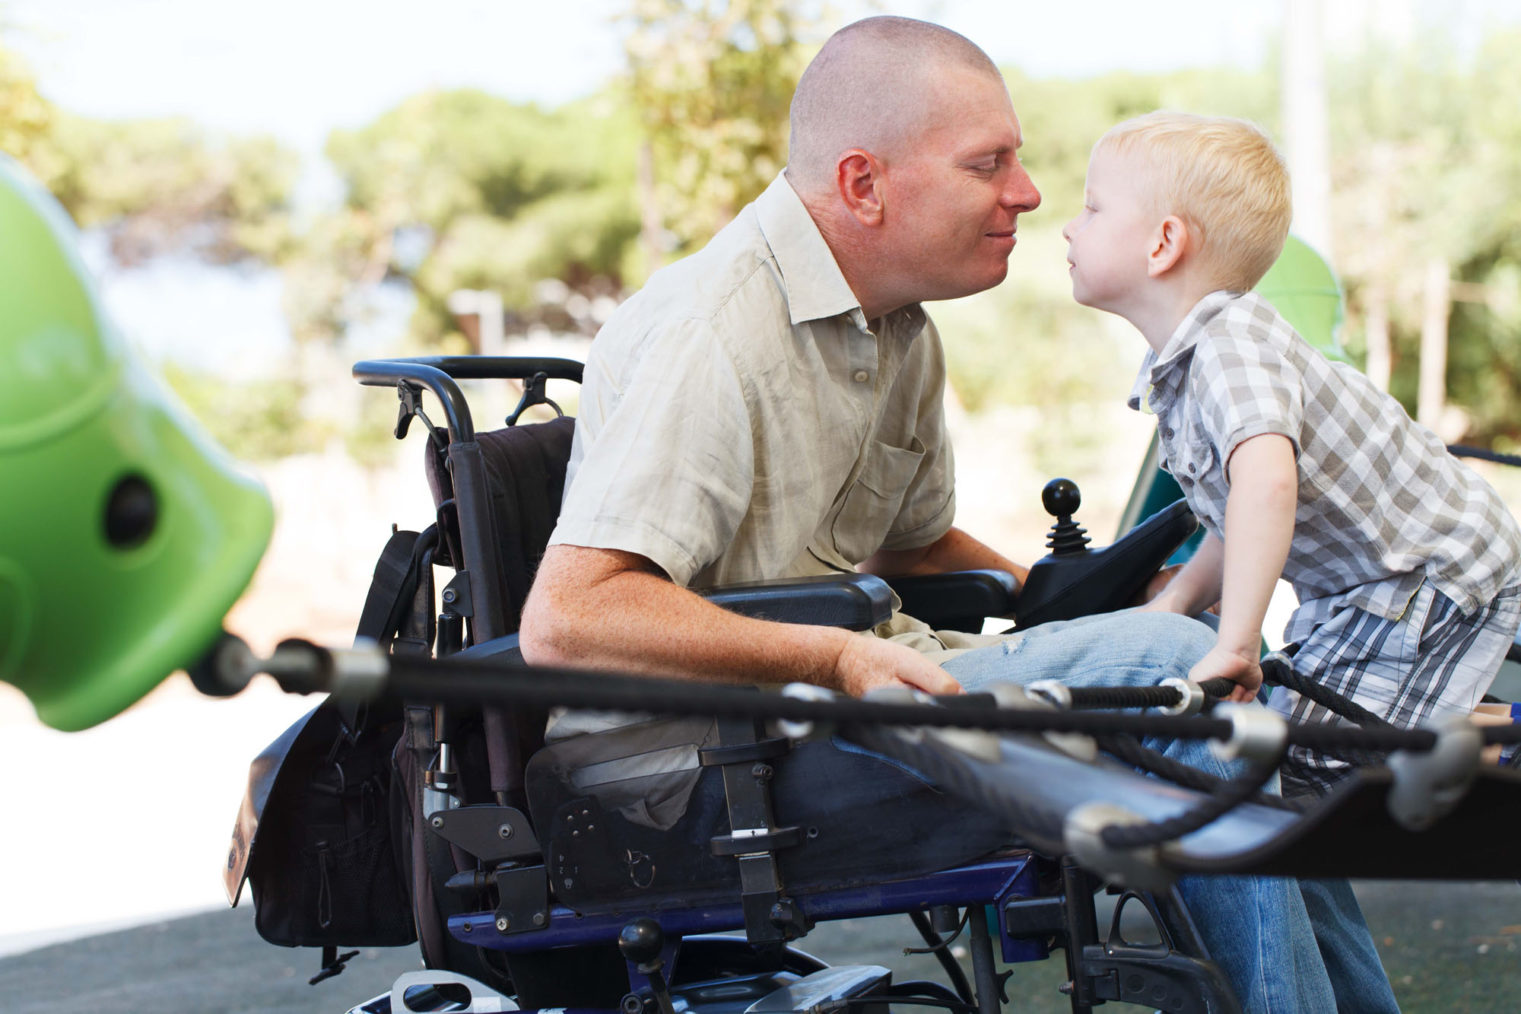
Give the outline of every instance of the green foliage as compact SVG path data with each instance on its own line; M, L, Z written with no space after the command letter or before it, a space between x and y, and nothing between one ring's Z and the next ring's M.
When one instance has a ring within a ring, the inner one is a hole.
M1492 33L1474 59L1466 63L1437 39L1406 50L1374 49L1332 68L1333 187L1338 267L1342 274L1354 320L1366 316L1370 300L1387 301L1395 360L1390 389L1407 407L1414 406L1417 386L1424 269L1433 258L1449 264L1459 298L1449 319L1448 400L1466 410L1471 421L1467 440L1483 443L1521 436L1521 320L1516 310L1521 291L1521 116L1515 103L1502 99L1521 88L1521 64L1515 59L1521 31Z
M616 285L639 227L633 182L637 127L616 93L609 93L550 112L469 90L416 95L359 131L334 131L326 150L348 189L344 208L315 224L304 248L287 263L288 305L299 337L338 336L351 318L354 291L391 276L407 279L419 299L411 330L416 343L433 346L457 333L446 305L449 293L464 288L496 290L520 325L535 317L534 286L541 279L558 278L575 285Z
M303 406L307 385L297 377L274 383L264 380L248 382L232 381L184 369L170 362L162 365L163 378L195 417L234 458L253 462L266 461L319 449L331 435L324 424L314 422Z
M46 179L52 166L46 139L52 127L55 115L54 109L37 91L35 81L28 67L13 53L0 48L0 150L31 166Z
M768 185L785 164L788 135L788 112L795 84L812 53L803 44L817 20L804 11L808 5L777 0L634 0L630 17L634 27L625 44L631 72L631 94L651 149L654 182L640 197L656 208L668 236L646 238L649 246L680 254L698 247Z
M288 200L299 170L296 155L268 137L216 139L185 119L100 121L55 112L45 144L33 166L82 228L99 227L109 231L114 259L128 266L166 252L188 249L210 262L227 263L250 257L271 261L290 244Z

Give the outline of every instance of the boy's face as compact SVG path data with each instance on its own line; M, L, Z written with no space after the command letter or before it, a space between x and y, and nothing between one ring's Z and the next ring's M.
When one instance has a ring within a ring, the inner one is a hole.
M1095 151L1090 159L1083 211L1063 228L1062 236L1068 241L1068 260L1074 298L1078 303L1125 316L1148 280L1147 252L1160 217L1154 211L1149 184L1135 159L1122 157L1102 148Z

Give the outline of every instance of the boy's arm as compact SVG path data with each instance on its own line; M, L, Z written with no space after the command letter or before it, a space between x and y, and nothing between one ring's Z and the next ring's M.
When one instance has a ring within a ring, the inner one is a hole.
M1223 549L1219 536L1211 530L1205 537L1194 554L1144 606L1144 610L1173 612L1189 616L1195 616L1213 606L1221 600Z
M1226 506L1220 627L1215 648L1193 667L1189 677L1196 681L1223 676L1238 683L1231 700L1252 700L1262 681L1259 661L1262 623L1277 579L1281 576L1292 540L1298 496L1298 475L1293 446L1286 436L1268 433L1249 438L1238 445L1226 467L1231 486Z

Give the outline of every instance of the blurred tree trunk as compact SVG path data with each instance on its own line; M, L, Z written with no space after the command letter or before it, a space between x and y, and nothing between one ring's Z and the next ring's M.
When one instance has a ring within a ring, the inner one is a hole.
M1445 407L1448 324L1451 305L1450 266L1444 259L1435 258L1428 262L1425 273L1423 311L1421 331L1417 419L1425 425L1440 430Z
M644 262L643 269L646 278L661 266L664 257L663 228L655 177L653 144L647 139L639 145L636 180L641 213L641 226L640 239Z
M1287 0L1284 13L1281 95L1285 156L1290 170L1294 211L1293 228L1296 234L1330 262L1332 254L1330 139L1322 36L1324 19L1320 0Z
M1379 390L1388 392L1392 371L1392 349L1388 298L1381 283L1369 287L1364 296L1365 306L1365 334L1366 356L1365 373Z

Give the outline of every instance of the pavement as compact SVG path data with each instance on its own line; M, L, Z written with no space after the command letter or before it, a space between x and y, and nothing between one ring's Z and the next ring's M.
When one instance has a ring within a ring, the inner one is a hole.
M310 987L306 981L318 968L317 952L266 945L255 933L248 903L235 910L224 909L60 943L0 959L0 1008L10 1014L57 1014L61 1012L184 1012L188 1014L338 1014L387 990L399 974L419 967L416 948L364 949L340 976ZM1518 964L1518 942L1521 938L1521 888L1514 884L1360 882L1355 886L1404 1012L1493 1012L1521 1010L1521 968ZM802 947L833 964L882 964L894 969L896 979L940 976L930 957L903 955L902 948L919 943L903 916L824 923L802 942ZM1066 975L1059 955L1050 960L1015 966L1008 988L1011 1010L1044 1014L1071 1010L1057 988Z

